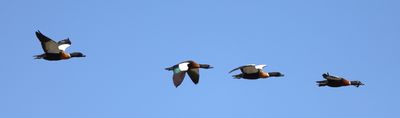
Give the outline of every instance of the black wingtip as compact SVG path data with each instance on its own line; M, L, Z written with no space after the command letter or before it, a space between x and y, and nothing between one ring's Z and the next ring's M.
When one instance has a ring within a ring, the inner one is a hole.
M199 81L194 82L193 80L193 82L196 86L199 82Z
M44 36L38 29L35 33L38 38L41 36Z
M235 71L235 68L233 71L232 69L229 73L229 74Z

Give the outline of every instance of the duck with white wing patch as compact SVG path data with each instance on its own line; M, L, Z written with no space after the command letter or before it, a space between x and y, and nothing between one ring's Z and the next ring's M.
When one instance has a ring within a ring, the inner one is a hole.
M186 71L193 82L194 84L198 84L200 75L199 74L199 68L209 69L214 68L207 64L199 64L194 61L190 60L189 60L177 64L173 66L166 68L166 70L171 71L173 71L173 82L175 86L176 87L177 87L182 83L186 73Z
M69 59L73 57L87 57L80 52L78 52L68 53L64 51L71 45L71 40L70 42L69 38L56 42L53 40L44 35L39 31L35 32L35 33L37 37L41 43L41 45L45 53L43 54L33 56L36 58L34 59L43 59L47 60L52 61L64 60Z
M267 65L261 64L262 65L249 64L247 65L241 66L230 71L229 73L231 73L235 71L240 69L242 73L235 75L232 76L237 79L243 78L244 79L254 80L262 78L267 79L265 78L274 77L282 77L285 75L279 72L266 72L262 69Z

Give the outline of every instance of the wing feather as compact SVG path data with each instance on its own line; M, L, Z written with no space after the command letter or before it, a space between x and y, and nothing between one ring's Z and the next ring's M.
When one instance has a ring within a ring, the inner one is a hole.
M237 70L247 67L251 66L255 66L255 64L249 64L247 65L241 66L234 69L229 72L230 73L231 73Z
M186 72L182 71L181 72L175 73L173 75L173 82L175 86L176 87L177 87L181 84L184 79L185 75Z
M255 66L248 66L241 68L242 73L247 74L251 74L258 73L259 72L259 68L258 70Z
M179 70L182 71L187 71L189 69L188 64L190 63L187 62L183 62L185 63L180 63L178 66Z
M197 68L192 68L194 69L190 69L188 72L189 77L190 77L194 84L198 84L199 80L199 69Z
M324 78L329 81L341 81L344 79L340 77L330 76L328 76Z
M256 65L255 68L257 69L261 69L261 70L267 65L262 64L260 65Z
M44 51L44 52L49 53L59 53L60 51L58 47L58 44L53 40L44 35L39 31L35 32L35 33L37 37L41 43L42 47Z
M67 48L71 46L71 40L70 42L69 38L62 40L58 42L58 46L59 50L65 51Z

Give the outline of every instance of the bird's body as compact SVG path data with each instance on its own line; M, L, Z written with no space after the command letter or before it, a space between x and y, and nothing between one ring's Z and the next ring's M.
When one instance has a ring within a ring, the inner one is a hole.
M329 73L325 73L322 75L325 80L320 81L316 81L316 83L317 83L319 87L325 86L334 87L338 87L354 85L354 86L359 87L361 85L365 85L359 81L351 81L344 79L346 78L340 77L329 75Z
M263 71L263 68L267 65L261 65L249 64L247 65L241 66L230 71L229 73L231 73L235 71L240 69L241 71L241 73L236 75L233 75L234 78L240 79L240 78L252 80L263 78L276 77L280 77L285 76L279 72L267 72Z
M269 77L268 73L264 72L258 72L260 73L245 74L242 73L237 75L234 75L234 77L239 79L242 78L252 80L254 80L262 78L267 78Z
M47 60L52 61L64 60L69 59L73 57L84 57L86 56L79 52L69 53L68 54L65 50L71 45L71 41L69 39L65 39L58 42L56 42L53 40L44 35L39 31L35 32L35 33L37 37L41 43L41 45L45 53L43 54L33 56L36 58L34 59L43 59Z
M43 58L43 59L52 61L63 60L71 58L71 57L68 53L62 52L58 53L45 53L40 55L36 55L35 58L35 59L39 59Z
M177 64L168 68L166 68L166 70L171 71L173 71L173 80L175 87L178 87L182 82L185 76L186 72L187 72L189 76L193 82L193 83L198 84L200 75L199 74L199 68L209 69L212 68L214 68L207 64L199 64L194 61L190 60L189 61L185 61Z

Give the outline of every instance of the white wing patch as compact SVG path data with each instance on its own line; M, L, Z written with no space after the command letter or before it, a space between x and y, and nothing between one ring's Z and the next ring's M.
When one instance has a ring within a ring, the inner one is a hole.
M258 69L262 69L267 65L262 64L260 65L256 65L255 68Z
M70 44L61 44L63 45L59 45L58 48L60 50L65 51L69 46L70 48Z
M180 70L183 71L187 71L189 69L188 64L190 63L186 62L184 63L182 63L178 65Z

